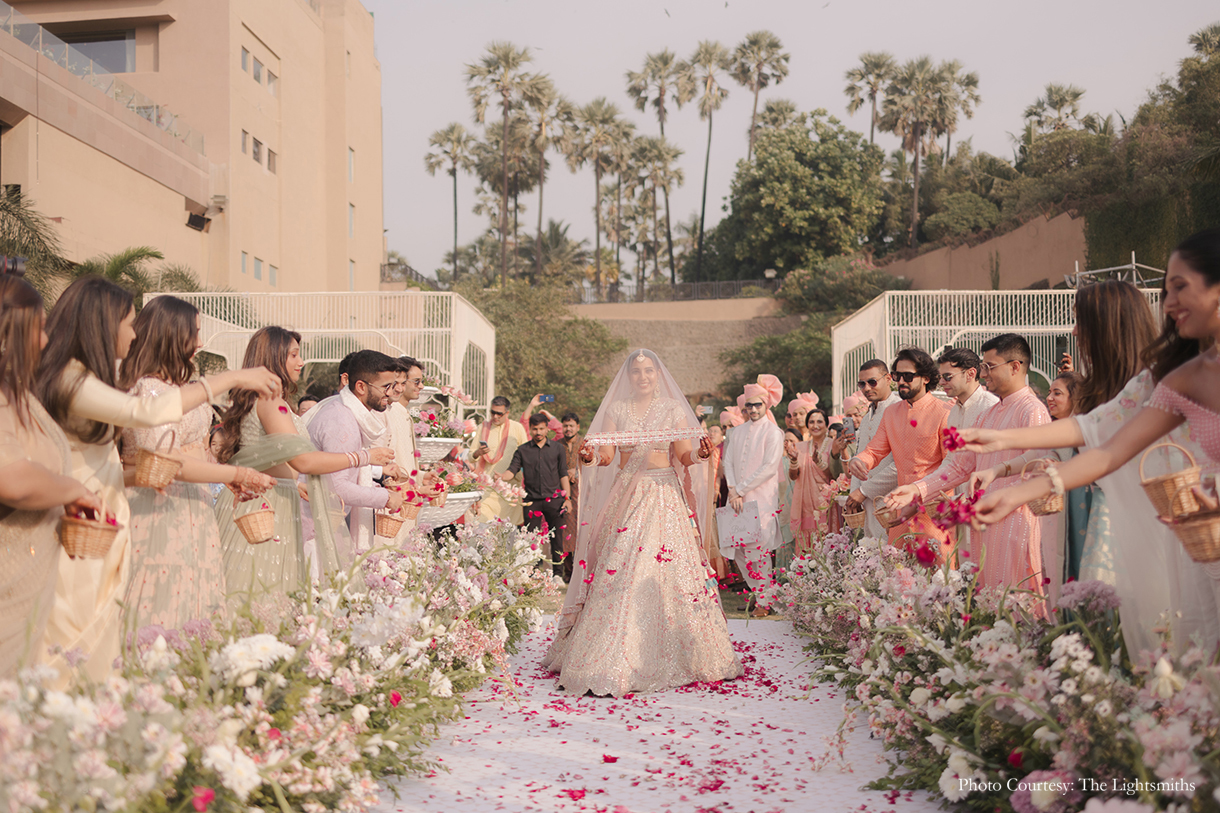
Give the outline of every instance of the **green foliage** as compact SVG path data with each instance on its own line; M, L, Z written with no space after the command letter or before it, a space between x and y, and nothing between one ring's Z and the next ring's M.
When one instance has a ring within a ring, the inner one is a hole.
M490 290L464 278L455 288L486 316L496 328L496 367L497 395L506 395L518 409L528 403L535 394L543 393L556 395L556 410L572 409L583 415L595 412L609 384L609 377L593 372L603 368L615 354L626 350L625 341L612 335L602 323L572 315L568 304L569 288L556 285L531 286L522 281L510 280L506 287Z
M1000 221L1000 212L996 205L972 192L964 191L948 195L940 212L928 218L924 224L925 232L931 240L938 240L945 237L962 235L994 227Z
M57 295L59 282L69 266L61 254L61 246L55 225L38 211L31 200L15 190L0 194L0 255L26 257L26 279L41 293L49 309Z
M907 290L911 281L896 278L863 259L839 256L828 260L811 269L797 269L787 274L777 297L783 300L787 311L798 314L847 313L857 310L886 290Z
M853 251L881 211L882 200L878 190L882 152L822 110L797 117L795 123L782 129L768 129L757 132L756 155L753 164L740 163L731 187L729 215L715 228L705 252L703 278L738 279L761 278L766 269L788 270L815 265L828 257ZM682 277L693 279L693 267L689 262Z
M783 383L786 394L813 389L824 403L830 403L832 372L831 345L829 330L838 317L828 314L811 315L798 330L778 336L759 337L748 345L722 352L719 359L726 365L726 377L721 386L723 393L741 393L745 384L754 382L760 373L765 372L776 375Z

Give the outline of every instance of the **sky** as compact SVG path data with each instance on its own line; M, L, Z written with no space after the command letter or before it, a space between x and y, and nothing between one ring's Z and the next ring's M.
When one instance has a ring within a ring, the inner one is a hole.
M559 91L577 105L605 95L637 123L637 133L658 135L655 113L637 111L626 91L626 71L640 69L647 54L669 48L685 59L703 39L718 40L731 50L750 32L766 28L778 35L790 57L788 78L762 92L759 109L768 97L791 99L802 112L822 108L867 137L868 111L847 114L844 75L865 51L889 51L901 62L925 54L937 61L956 59L979 76L982 101L972 119L963 121L953 141L971 139L974 149L1012 158L1012 135L1022 129L1022 113L1052 81L1084 87L1083 111L1129 116L1163 78L1174 75L1178 61L1189 54L1188 35L1220 19L1220 7L1212 0L1025 0L1019 4L986 0L618 0L612 3L583 0L362 0L375 17L377 50L382 72L385 228L388 248L401 252L415 269L431 277L453 243L453 183L445 172L430 177L423 166L430 135L456 121L478 132L466 88L464 67L479 60L487 43L502 39L533 51L532 69L548 73ZM721 217L736 163L746 155L752 93L729 79L729 96L714 118L708 187L707 222L710 229ZM593 170L569 172L559 156L552 153L542 215L570 224L569 236L593 242ZM674 224L698 212L708 128L693 105L670 113L665 136L683 150L684 185L670 196ZM459 242L470 242L486 228L486 219L471 212L477 183L471 175L458 176ZM537 224L536 192L521 199L523 224ZM878 144L889 152L899 146L895 137L878 133Z

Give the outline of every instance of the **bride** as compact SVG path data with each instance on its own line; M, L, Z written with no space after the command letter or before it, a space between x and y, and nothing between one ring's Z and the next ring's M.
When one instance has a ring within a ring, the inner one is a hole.
M625 361L595 416L580 455L588 473L583 473L578 516L590 518L579 529L573 576L560 616L557 637L541 664L559 675L560 686L568 693L621 696L633 692L658 691L695 682L731 679L742 675L742 667L731 646L724 615L709 570L701 537L708 519L708 476L697 467L711 456L711 444L677 384L653 352L641 349ZM691 443L700 437L697 451Z

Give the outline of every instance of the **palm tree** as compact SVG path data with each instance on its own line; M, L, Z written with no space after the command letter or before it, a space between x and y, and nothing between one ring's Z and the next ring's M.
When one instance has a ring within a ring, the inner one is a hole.
M947 161L950 155L952 133L956 131L959 111L966 119L972 119L975 107L982 99L978 92L979 78L976 72L964 72L961 63L955 59L941 64L939 68L942 83L941 112L936 129L946 135L946 142L944 160Z
M512 246L512 271L516 274L518 231L519 196L533 192L540 173L536 164L540 157L531 147L532 132L531 123L522 112L517 112L510 118L507 139L503 138L502 122L493 122L485 127L485 141L476 141L473 151L475 172L483 184L500 198L504 197L502 160L507 152L507 195L512 201L512 224L509 230Z
M892 79L897 66L893 56L887 52L867 52L860 55L860 65L848 70L845 76L849 83L844 90L849 99L848 112L854 114L868 100L871 106L870 127L870 144L874 143L874 130L879 121L877 97Z
M48 305L53 301L57 283L70 266L61 254L61 246L55 224L36 210L31 200L15 189L0 193L0 254L11 257L26 257L26 278L43 296Z
M622 231L621 216L623 208L622 194L624 190L624 177L630 170L635 138L635 124L624 119L621 123L620 137L612 145L613 163L612 171L617 173L617 182L614 186L615 199L614 210L615 223L614 227L615 239L615 263L621 267L620 253L622 242L621 235Z
M528 261L541 270L535 284L546 279L557 279L567 284L579 279L583 269L588 263L590 256L587 246L587 240L576 241L568 235L570 225L550 219L541 239L532 245L527 244L522 251Z
M659 137L642 136L636 139L633 162L638 174L633 180L633 184L638 186L647 193L653 203L655 275L660 276L659 257L659 221L656 205L659 195L667 194L671 189L681 186L684 181L684 174L680 168L675 165L683 150ZM676 283L676 279L671 279L671 283Z
M683 73L696 90L700 118L708 120L708 135L703 182L699 238L696 259L695 282L700 280L703 240L705 230L706 200L713 118L713 113L720 108L729 93L720 82L720 75L731 70L730 56L725 46L717 42L705 40L700 42L691 58L683 67Z
M528 48L519 49L507 42L493 42L488 46L480 63L468 65L466 69L468 92L473 105L475 121L484 125L488 106L498 97L502 110L501 132L509 131L509 115L511 110L519 107L534 97L543 79L540 75L526 72L524 68L533 59ZM502 197L500 215L501 261L501 285L507 284L507 240L508 178L508 139L502 139Z
M757 123L759 92L772 83L779 85L788 74L789 54L781 51L783 47L779 38L770 31L760 30L748 34L735 50L731 69L733 77L738 83L752 91L754 95L747 156L747 164L752 158Z
M770 99L765 103L763 111L759 114L757 122L759 129L782 129L796 123L799 113L797 106L793 101L786 99Z
M1188 41L1198 55L1206 59L1220 52L1220 23L1214 23L1189 36Z
M1024 112L1024 118L1031 121L1040 129L1058 130L1067 127L1069 120L1080 120L1080 104L1085 90L1074 85L1065 85L1057 83L1051 83L1046 86L1044 95L1035 100Z
M445 128L437 131L430 136L429 145L439 150L425 154L425 166L430 175L434 175L440 169L448 165L447 171L453 179L453 201L454 247L453 253L454 271L453 282L458 279L458 191L457 176L459 169L468 173L474 164L472 152L475 140L460 123L452 123Z
M129 247L113 254L104 254L85 260L73 267L71 274L75 279L90 275L102 276L131 292L139 302L143 294L154 290L159 287L145 266L152 260L164 260L164 255L158 250L148 246Z
M913 194L909 244L913 247L917 244L920 171L920 159L935 134L933 129L940 109L940 100L943 90L941 75L927 56L907 61L898 69L886 90L880 127L900 137L904 150L913 154Z
M600 247L602 190L601 180L604 172L614 170L614 143L624 137L625 130L618 107L601 96L576 111L575 122L567 152L569 166L573 171L589 163L593 165L595 180L595 282L598 294L602 295L601 251Z
M563 142L566 130L574 123L575 107L567 100L558 94L549 78L543 77L535 94L528 102L527 113L532 129L532 147L537 152L538 168L538 223L534 254L536 263L535 276L541 276L543 257L542 243L543 237L543 193L547 163L545 153L553 144Z
M678 109L693 97L693 88L681 69L682 65L673 52L667 49L658 53L646 55L643 69L639 72L627 71L627 89L638 110L645 111L649 103L656 109L661 138L665 136L664 126L667 119L667 102L671 100ZM664 199L666 228L671 274L676 279L676 272L673 258L669 200L667 192Z

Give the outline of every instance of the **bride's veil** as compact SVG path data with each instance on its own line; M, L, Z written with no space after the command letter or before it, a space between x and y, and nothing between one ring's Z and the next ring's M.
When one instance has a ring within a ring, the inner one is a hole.
M620 503L624 495L632 495L641 478L647 454L633 454L627 466L620 470L618 448L609 466L575 464L581 466L578 515L581 521L576 533L577 542L572 577L560 616L559 626L561 635L576 622L590 586L585 580L590 573L595 580L598 573L599 545L606 544L605 528L613 521L612 508ZM613 433L622 433L625 427L615 426L611 417L615 405L630 400L633 391L630 376L631 366L640 355L652 360L657 371L656 397L676 402L671 414L677 417L663 428L682 439L690 439L693 454L698 448L698 437L705 433L696 415L676 381L654 352L638 348L630 352L617 373L587 431L586 438ZM685 467L671 451L670 461L683 491L697 530L699 549L704 550L704 529L708 527L709 463L693 467ZM636 451L643 452L645 445L660 450L670 445L669 441L636 445ZM611 542L618 535L610 532ZM630 439L618 438L626 444Z

